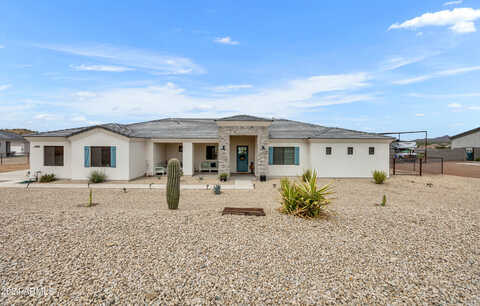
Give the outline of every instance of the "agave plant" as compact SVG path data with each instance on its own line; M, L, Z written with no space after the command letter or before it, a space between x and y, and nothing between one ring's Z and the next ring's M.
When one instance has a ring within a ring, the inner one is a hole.
M282 206L281 210L282 212L308 218L315 218L322 214L327 205L331 203L331 200L328 196L334 193L330 185L326 185L320 188L317 185L317 175L315 171L312 171L310 177L300 183L291 182L287 179L282 179L281 184Z

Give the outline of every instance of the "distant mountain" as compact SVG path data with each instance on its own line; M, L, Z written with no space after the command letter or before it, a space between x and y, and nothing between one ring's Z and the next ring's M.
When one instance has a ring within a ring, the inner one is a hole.
M0 131L4 131L14 133L20 135L24 135L34 133L36 133L36 131L34 131L27 129L21 128L17 128L15 129L1 129Z
M447 135L443 136L434 138L430 138L428 139L427 148L436 149L445 149L450 148L451 140L450 136ZM417 139L416 141L417 145L419 148L424 146L425 139Z

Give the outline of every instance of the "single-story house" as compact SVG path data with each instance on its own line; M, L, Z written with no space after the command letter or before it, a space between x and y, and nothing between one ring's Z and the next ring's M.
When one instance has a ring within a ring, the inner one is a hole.
M218 119L183 119L170 118L131 124L107 124L30 134L26 137L31 143L30 163L32 172L45 174L52 173L61 178L86 179L93 170L102 170L110 180L129 180L146 175L153 175L159 165L165 166L168 160L175 157L181 161L184 175L192 175L205 171L231 174L240 173L250 173L272 177L295 176L301 175L305 169L316 169L319 177L371 177L373 170L382 170L389 174L389 147L394 138L376 134L323 126L284 119L268 119L245 115L239 115Z
M22 136L15 133L0 130L0 156L5 157L15 155L25 155L29 153L29 144L27 140Z
M463 148L465 151L466 160L470 160L471 161L475 160L480 157L480 127L467 131L451 137L451 149Z

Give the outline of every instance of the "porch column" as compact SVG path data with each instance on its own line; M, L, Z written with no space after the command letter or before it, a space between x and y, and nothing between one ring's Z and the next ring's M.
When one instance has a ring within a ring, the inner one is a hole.
M153 159L154 153L154 143L151 141L147 141L146 146L146 171L147 175L153 175L154 167L154 157Z
M219 139L218 158L219 168L218 172L219 174L224 173L228 173L226 174L230 175L230 134L225 131L225 128L219 128Z
M193 153L194 155L193 148L193 143L191 142L183 142L183 174L186 175L191 176L194 174L194 170L193 163L194 165L193 158Z

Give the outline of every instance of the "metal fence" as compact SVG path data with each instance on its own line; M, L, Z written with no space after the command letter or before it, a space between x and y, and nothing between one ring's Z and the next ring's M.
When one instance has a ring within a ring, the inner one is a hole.
M391 169L393 175L417 175L421 176L424 174L444 174L444 159L441 157L428 157L427 159L421 158L412 157L410 158L392 158L390 164Z

